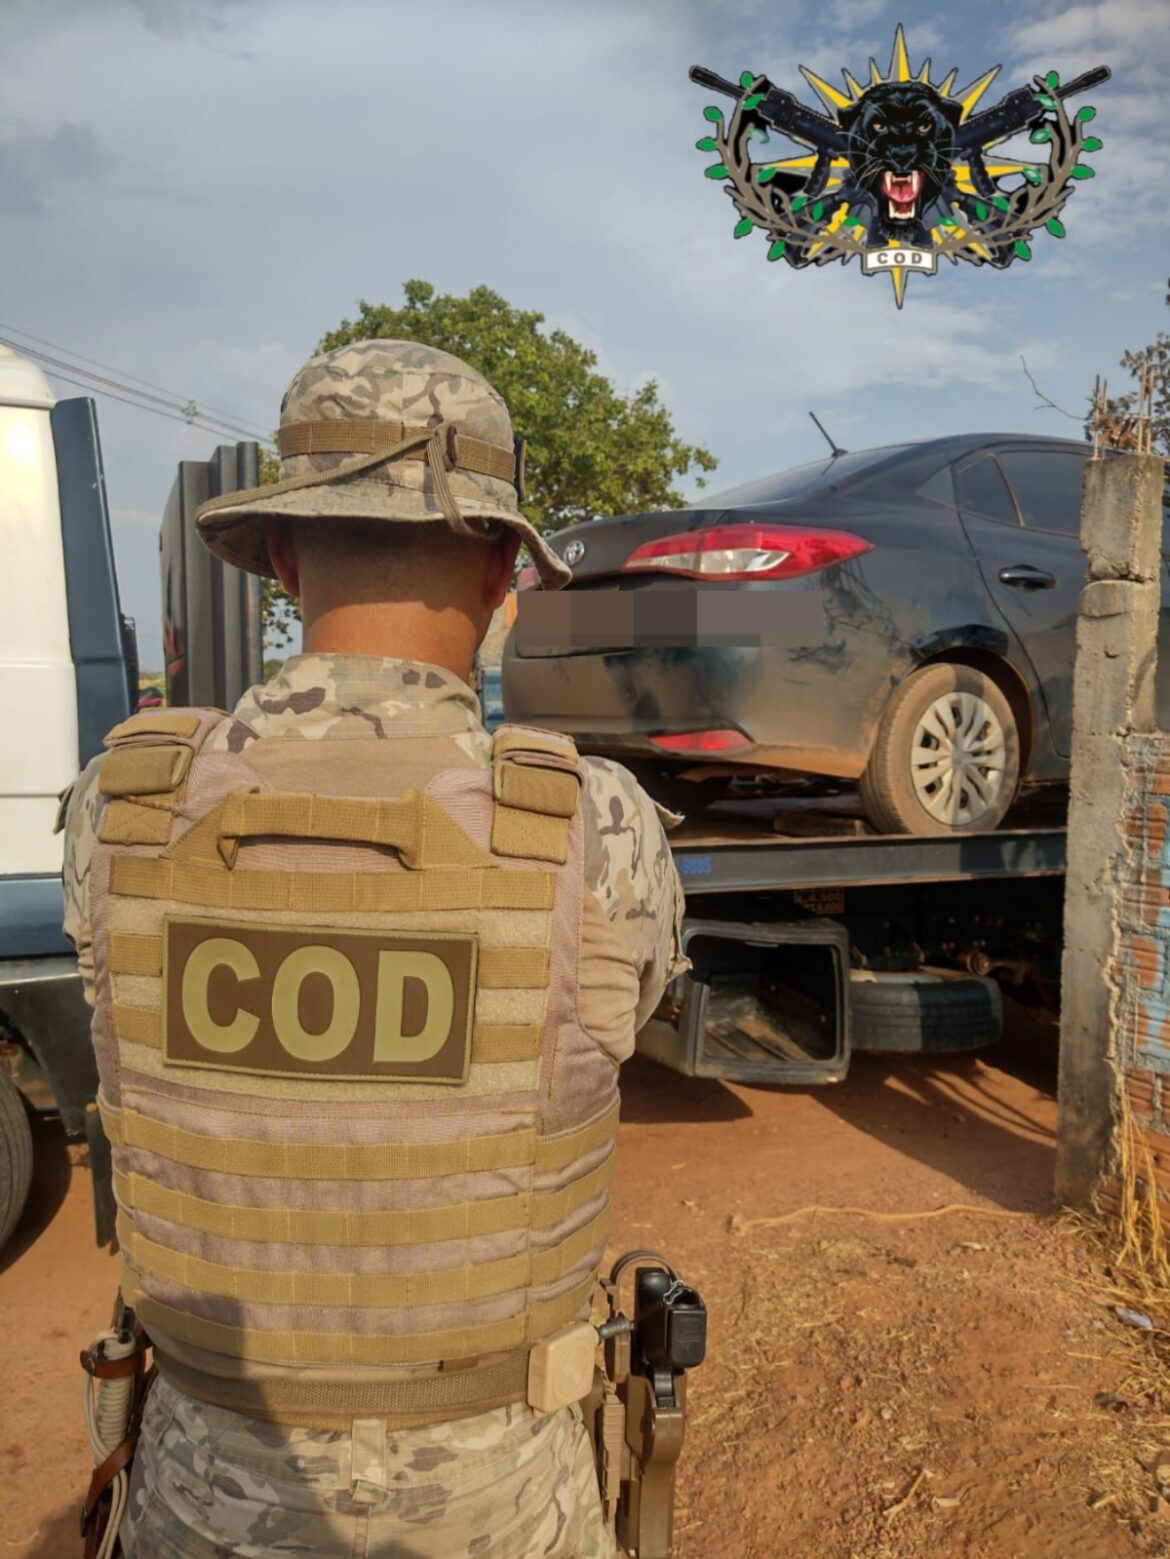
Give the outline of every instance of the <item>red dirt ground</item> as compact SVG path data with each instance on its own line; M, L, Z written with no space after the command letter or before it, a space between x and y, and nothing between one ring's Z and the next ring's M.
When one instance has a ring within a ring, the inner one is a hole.
M1134 1388L1147 1341L1120 1328L1103 1298L1103 1277L1083 1236L1052 1215L1054 1031L1017 1014L1012 1040L986 1059L887 1060L858 1057L847 1084L809 1092L751 1089L681 1078L638 1059L626 1070L615 1212L616 1250L650 1242L665 1250L704 1295L712 1318L708 1362L691 1377L690 1420L680 1479L676 1537L677 1559L936 1559L1051 1559L1170 1554L1170 1520L1148 1512L1155 1485L1145 1461L1170 1444L1170 1424L1157 1421L1157 1393ZM0 1259L0 1304L8 1339L0 1436L2 1550L21 1559L66 1559L80 1553L75 1515L90 1464L79 1412L78 1348L108 1320L116 1262L92 1246L89 1173L71 1168L58 1127L38 1129L37 1189L18 1234ZM896 1219L824 1212L768 1223L809 1205L860 1207ZM913 1219L958 1201L985 1211Z

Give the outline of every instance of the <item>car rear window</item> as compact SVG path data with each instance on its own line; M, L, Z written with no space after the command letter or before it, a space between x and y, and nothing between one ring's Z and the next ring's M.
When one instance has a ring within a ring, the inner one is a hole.
M1014 526L1019 523L1014 504L1000 467L992 455L980 454L957 466L954 471L956 498L961 511L989 518Z
M1006 450L999 457L1014 493L1024 524L1030 528L1079 536L1084 456L1064 451Z
M912 446L891 446L848 454L792 468L703 498L692 507L712 508L750 506L803 495L819 487L864 474L868 469L877 467L912 448Z

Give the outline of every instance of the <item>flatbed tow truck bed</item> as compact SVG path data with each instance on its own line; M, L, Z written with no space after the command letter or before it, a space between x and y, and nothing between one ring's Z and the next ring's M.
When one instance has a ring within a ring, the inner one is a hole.
M687 894L733 893L820 887L853 887L1062 875L1066 866L1066 830L1055 827L1006 831L963 838L866 835L785 836L751 821L723 817L683 822L668 838Z
M878 835L867 831L854 797L737 800L681 822L668 836L688 901L683 940L693 971L677 979L638 1039L638 1050L686 1074L799 1085L840 1080L847 1073L852 1046L851 995L857 981L909 984L915 972L932 971L935 1005L989 975L1029 996L1052 987L1058 969L1066 846L1062 809L1041 795L1024 803L997 833L930 837Z

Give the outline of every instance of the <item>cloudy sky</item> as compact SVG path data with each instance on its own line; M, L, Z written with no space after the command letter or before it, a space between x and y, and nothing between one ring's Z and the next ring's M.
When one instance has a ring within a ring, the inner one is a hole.
M721 487L818 454L810 406L846 447L974 429L1068 432L1074 425L1037 405L1019 365L1021 353L1051 396L1078 410L1099 370L1119 379L1118 356L1170 324L1165 306L1170 200L1165 82L1170 66L1170 7L1165 0L989 0L931 5L924 0L708 0L330 0L3 0L0 28L6 87L0 114L0 332L24 330L268 430L290 374L359 299L396 302L410 276L456 292L484 282L588 343L624 388L655 376L682 435L713 448ZM686 79L695 62L734 78L749 67L793 90L799 62L838 83L842 65L861 75L871 52L885 65L897 21L905 22L913 65L926 54L967 82L995 63L1005 70L985 102L1050 67L1066 77L1107 62L1115 79L1092 94L1104 147L1066 212L1067 240L1038 239L1032 261L1003 273L963 266L912 281L900 314L885 280L838 267L798 272L764 261L765 239L730 240L734 214L694 147L708 97ZM138 620L144 666L160 664L156 527L178 460L209 455L214 436L104 399L98 401L124 605Z

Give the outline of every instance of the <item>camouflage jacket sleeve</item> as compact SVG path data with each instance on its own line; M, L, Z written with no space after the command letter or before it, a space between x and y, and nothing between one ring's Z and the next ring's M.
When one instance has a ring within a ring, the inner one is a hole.
M673 821L673 815L658 807L624 767L607 759L588 757L585 793L585 882L602 906L611 925L626 946L639 978L640 993L635 1024L639 1028L651 1016L671 979L690 967L680 945L684 893L665 835L664 823Z
M92 1007L94 1000L94 971L90 914L90 868L96 837L96 823L99 800L98 783L99 756L93 760L75 783L63 806L64 818L63 886L64 892L64 932L76 948L85 997Z

